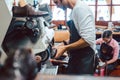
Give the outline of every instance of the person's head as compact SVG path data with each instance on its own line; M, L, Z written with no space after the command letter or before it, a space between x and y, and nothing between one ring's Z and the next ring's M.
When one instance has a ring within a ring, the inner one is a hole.
M53 1L57 6L58 7L64 10L68 9L66 8L71 8L75 5L75 1L77 0L53 0Z
M112 31L111 30L107 30L105 31L104 31L102 35L102 40L103 38L104 42L109 43L111 41L112 37Z

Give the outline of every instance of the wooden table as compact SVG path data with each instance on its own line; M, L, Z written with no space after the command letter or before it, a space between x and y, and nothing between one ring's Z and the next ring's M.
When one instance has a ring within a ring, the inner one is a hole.
M120 32L113 32L113 38L119 42L120 42ZM102 32L96 32L96 39L101 38L101 36Z
M70 35L69 31L67 30L55 30L55 33L54 38L55 42L62 42L64 40L68 40Z
M64 40L68 40L70 36L70 34L68 30L55 30L55 33L54 38L55 42L60 42ZM120 32L113 32L113 38L117 40L119 43L120 41ZM100 38L102 33L103 32L97 31L96 34L96 39Z
M120 32L113 32L113 35L120 35ZM103 33L101 32L96 32L96 35L101 35Z

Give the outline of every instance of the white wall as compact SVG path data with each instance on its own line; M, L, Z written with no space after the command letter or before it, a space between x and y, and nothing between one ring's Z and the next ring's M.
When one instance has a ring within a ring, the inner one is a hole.
M12 18L11 11L10 13L11 8L9 4L9 8L8 5L7 5L10 1L11 4L11 0L0 0L0 7L2 11L0 13L0 51L2 49L1 46L2 42L4 38L8 28ZM2 55L0 59L0 62L3 63L6 58L6 54L2 51ZM7 1L7 4L6 3Z

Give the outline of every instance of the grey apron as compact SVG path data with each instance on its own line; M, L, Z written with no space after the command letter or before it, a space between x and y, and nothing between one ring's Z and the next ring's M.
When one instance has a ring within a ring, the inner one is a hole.
M69 52L70 57L68 65L67 74L77 75L88 74L93 74L94 72L94 50L89 46L84 48L79 49L71 50ZM76 28L75 27L75 26L72 20L71 20L67 22L68 27L69 25L70 33L70 43L69 41L70 44L75 42L78 41L81 37L78 33Z

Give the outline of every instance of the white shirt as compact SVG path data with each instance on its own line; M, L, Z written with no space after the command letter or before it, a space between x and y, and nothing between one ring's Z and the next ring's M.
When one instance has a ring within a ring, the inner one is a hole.
M77 0L76 4L72 11L71 17L79 34L90 46L94 51L96 46L95 41L96 36L95 33L95 22L93 14L89 7L90 6L88 6L84 3L79 0Z

